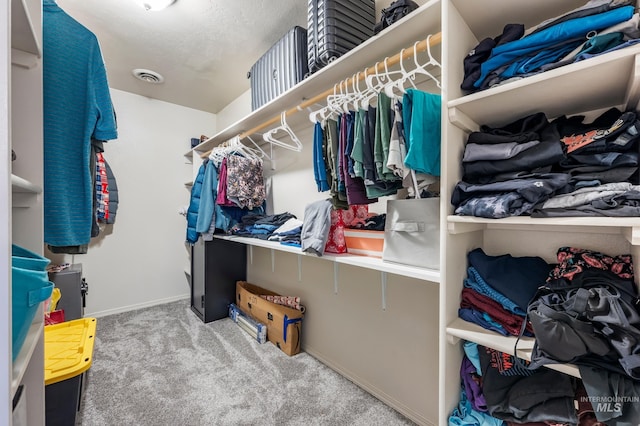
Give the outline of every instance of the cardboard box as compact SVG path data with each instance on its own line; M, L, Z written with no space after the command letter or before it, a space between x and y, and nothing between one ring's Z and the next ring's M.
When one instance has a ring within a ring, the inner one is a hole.
M304 315L304 310L298 310L282 305L270 302L259 296L262 295L272 295L277 296L278 294L255 285L242 281L237 281L236 286L236 304L241 310L249 315L257 321L267 326L267 339L288 355L294 355L300 352L301 348L301 340L302 322Z
M382 258L382 256L384 245L384 231L363 230L357 229L345 229L344 232L346 243L348 253L373 257Z

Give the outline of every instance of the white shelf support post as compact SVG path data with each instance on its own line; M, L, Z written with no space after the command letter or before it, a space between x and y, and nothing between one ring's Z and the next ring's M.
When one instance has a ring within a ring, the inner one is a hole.
M253 246L249 245L249 261L252 266L253 264Z
M622 228L621 231L627 241L634 247L639 246L640 244L640 227L632 226L630 227Z
M298 269L298 281L301 282L302 282L302 255L297 255Z
M640 101L640 53L635 56L633 71L630 74L627 92L625 98L625 104L626 108L631 108L635 110L638 108Z
M338 285L339 269L339 265L336 261L334 264L334 294L338 295Z
M381 272L381 290L382 310L386 310L386 305L387 281L387 273L385 272Z
M271 267L272 273L275 273L275 253L273 249L270 249L271 259Z

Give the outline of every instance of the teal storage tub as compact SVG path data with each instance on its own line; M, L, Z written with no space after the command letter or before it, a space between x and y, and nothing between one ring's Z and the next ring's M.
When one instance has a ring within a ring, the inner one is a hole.
M50 261L40 255L18 246L12 244L12 358L15 360L23 345L40 303L48 299L51 295L54 285L49 280L46 268Z

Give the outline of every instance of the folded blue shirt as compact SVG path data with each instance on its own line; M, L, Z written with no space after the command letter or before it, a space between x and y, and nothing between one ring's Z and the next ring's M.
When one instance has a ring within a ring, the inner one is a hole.
M597 31L631 19L634 12L634 6L624 6L605 12L589 16L568 20L522 38L496 47L492 50L491 57L481 65L481 74L474 84L475 88L480 88L488 75L494 70L522 57L547 48L556 44L563 40L584 36L590 31Z
M468 267L468 278L464 280L463 285L476 291L481 294L490 298L501 304L506 310L520 316L525 316L525 311L501 293L496 290L484 281L484 280L474 267Z

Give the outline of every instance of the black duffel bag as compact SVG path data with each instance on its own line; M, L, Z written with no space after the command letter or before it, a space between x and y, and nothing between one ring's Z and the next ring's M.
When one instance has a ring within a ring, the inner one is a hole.
M381 19L374 27L374 34L378 33L385 28L391 25L419 7L414 1L408 0L397 0L392 2L389 7L382 9L381 14L382 14Z

